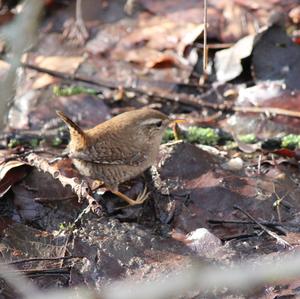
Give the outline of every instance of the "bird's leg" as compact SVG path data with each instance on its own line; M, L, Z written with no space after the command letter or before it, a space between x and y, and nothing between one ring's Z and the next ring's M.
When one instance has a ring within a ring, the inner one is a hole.
M82 0L76 0L76 26L78 26L78 28L82 36L85 40L87 39L89 35L84 22L82 15Z
M76 44L80 45L84 45L89 36L89 34L84 23L82 15L82 0L76 0L76 14L75 25L73 22L75 21L71 21L65 24L65 29L63 33L63 37L76 42Z
M143 203L148 198L149 194L149 192L147 192L147 188L145 187L143 191L139 194L136 200L131 199L131 198L124 194L118 191L110 190L111 192L123 200L127 202L130 206L139 205Z

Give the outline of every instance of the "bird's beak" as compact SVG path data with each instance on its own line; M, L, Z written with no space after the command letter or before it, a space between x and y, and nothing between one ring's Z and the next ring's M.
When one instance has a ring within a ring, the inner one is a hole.
M183 124L181 123L185 123L188 121L184 119L174 119L176 120L172 119L169 119L169 126L173 127L174 125Z

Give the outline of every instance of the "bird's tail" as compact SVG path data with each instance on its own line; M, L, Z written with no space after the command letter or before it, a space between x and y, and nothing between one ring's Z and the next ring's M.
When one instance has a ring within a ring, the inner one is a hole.
M87 146L87 137L84 131L75 123L61 111L56 111L57 115L63 120L68 127L70 134L70 138L71 138L70 142L71 148L76 149L74 150L79 150Z

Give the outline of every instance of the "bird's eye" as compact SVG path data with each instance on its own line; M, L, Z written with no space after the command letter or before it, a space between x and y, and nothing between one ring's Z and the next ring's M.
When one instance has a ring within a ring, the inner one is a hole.
M162 121L161 119L160 121L156 122L155 125L156 127L160 128L161 127L163 122Z

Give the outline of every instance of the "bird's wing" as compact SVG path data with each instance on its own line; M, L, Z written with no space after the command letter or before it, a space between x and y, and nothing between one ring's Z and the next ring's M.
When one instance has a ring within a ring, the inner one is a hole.
M121 153L115 153L111 155L108 156L97 153L97 157L93 157L93 155L84 153L83 152L79 152L77 153L73 153L69 154L69 157L73 159L77 159L97 164L104 165L125 165L136 166L142 163L146 160L146 156L140 152L135 152L130 155L127 156Z

